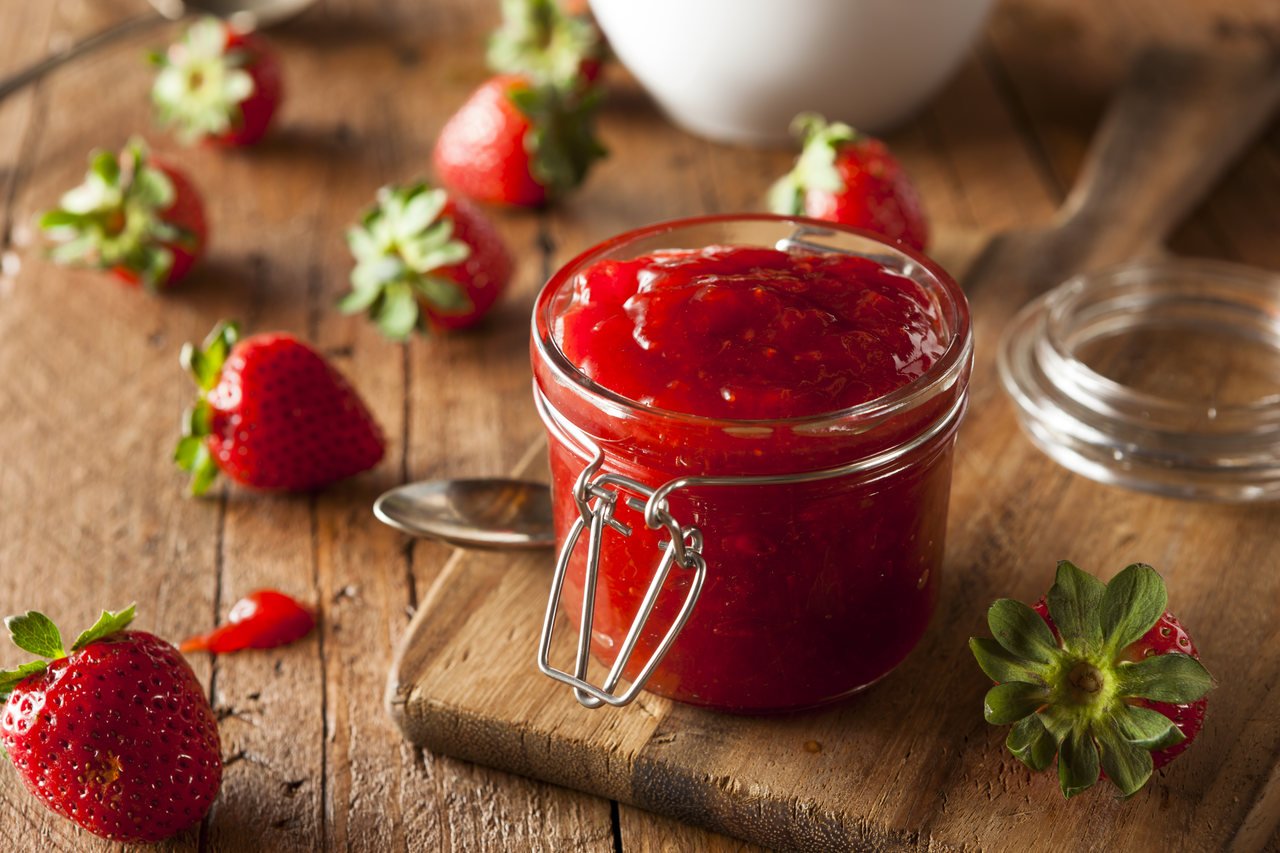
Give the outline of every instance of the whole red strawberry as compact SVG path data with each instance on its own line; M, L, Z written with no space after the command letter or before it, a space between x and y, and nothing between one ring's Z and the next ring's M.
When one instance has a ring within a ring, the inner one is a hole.
M382 458L385 447L380 429L352 387L320 354L286 333L259 334L240 341L236 323L219 322L199 350L189 343L182 349L182 364L192 373L202 394L186 415L183 435L174 454L179 467L192 473L192 494L204 494L220 469L238 483L266 490L310 491L371 468Z
M593 135L592 125L597 99L594 91L569 90L555 84L536 84L521 75L499 75L482 84L449 120L438 137L434 151L434 164L440 182L452 191L485 202L537 207L568 192L582 182L594 160L605 154Z
M797 116L793 126L803 137L803 149L792 171L775 183L770 191L769 204L773 212L785 215L800 215L840 223L874 232L922 251L928 244L928 229L919 193L883 141L862 135L844 123L828 123L816 114L807 113Z
M384 187L378 191L377 202L347 234L348 243L357 263L351 274L352 290L339 305L346 314L366 311L388 338L403 340L415 329L452 330L471 326L480 321L506 289L514 266L509 252L493 224L469 203L421 182L408 187Z
M0 674L0 699L5 700L0 720L0 740L25 787L49 808L95 834L117 842L156 842L196 825L208 811L219 790L222 771L218 728L204 690L182 655L172 645L148 633L124 630L135 614L132 606L118 613L107 612L66 651L59 631L47 617L34 611L4 620L16 645L44 658Z
M568 89L589 87L597 81L601 73L606 52L602 34L585 9L568 10L555 0L502 0L502 24L491 36L487 53L488 66L496 73L521 75L536 82L556 84Z
M171 45L164 54L153 54L150 59L160 69L152 89L152 98L160 123L173 127L181 140L187 143L203 140L225 145L242 146L254 144L264 136L284 94L280 65L267 41L257 34L244 33L215 18L203 18L192 24L181 40Z
M134 138L119 154L98 150L92 153L85 181L62 196L59 207L42 214L39 225L57 245L50 253L56 263L106 269L130 284L141 284L153 292L171 287L184 278L203 253L208 235L201 199L191 182L179 171L151 155L143 142Z
M1065 797L1075 796L1102 778L1110 779L1126 797L1143 787L1153 772L1186 749L1200 732L1212 679L1200 663L1194 644L1174 616L1166 611L1167 593L1161 577L1149 566L1134 563L1105 584L1063 560L1047 597L1034 608L1010 599L1000 599L991 608L987 618L995 639L972 638L969 644L982 670L997 683L985 696L985 718L994 725L1014 724L1006 743L1012 753L1034 770L1043 770L1057 757L1060 785Z

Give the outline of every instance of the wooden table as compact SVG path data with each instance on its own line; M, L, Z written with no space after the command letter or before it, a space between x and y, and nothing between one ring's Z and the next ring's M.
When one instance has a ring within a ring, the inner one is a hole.
M510 472L537 431L527 394L526 321L533 293L550 269L604 236L659 218L757 208L768 179L786 169L789 152L737 150L696 140L668 126L622 71L612 71L601 133L613 154L582 191L554 211L494 213L520 260L513 292L486 327L472 334L392 345L364 323L333 311L351 265L341 234L379 185L424 174L434 133L483 74L481 44L497 3L324 0L275 36L284 55L290 94L274 136L254 151L181 150L151 130L142 49L172 37L172 27L139 34L0 104L0 613L39 608L73 631L104 607L138 601L141 627L174 639L211 627L240 593L270 584L320 604L322 628L304 643L274 652L193 661L219 715L227 768L222 793L202 829L172 841L172 849L743 849L744 845L607 801L414 750L402 742L381 707L391 650L424 592L454 553L440 544L407 541L373 521L368 505L379 491L408 479ZM890 138L939 224L1001 228L1045 220L1069 186L1109 92L1136 48L1150 39L1228 45L1280 37L1280 9L1267 0L1004 0L974 55L929 109ZM250 330L289 329L310 338L353 378L390 437L389 453L378 470L313 497L264 496L224 487L207 500L187 500L168 451L193 388L177 365L176 350L224 316L239 316ZM42 260L31 219L81 176L90 147L117 145L141 130L204 187L212 225L213 253L194 281L172 296L151 299L90 273L62 271ZM1176 250L1280 269L1280 135L1273 128L1175 239ZM134 0L7 0L0 8L0 76L58 46L143 11ZM0 846L27 849L104 849L108 846L42 809L8 771L0 771ZM1003 544L1047 567L1055 557L1029 541ZM1271 725L1256 748L1280 750L1280 725ZM3 647L0 665L17 662L16 648Z

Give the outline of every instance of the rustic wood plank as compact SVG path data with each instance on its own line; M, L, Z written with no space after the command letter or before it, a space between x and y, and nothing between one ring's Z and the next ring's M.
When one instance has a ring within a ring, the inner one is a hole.
M339 317L327 308L345 288L350 262L340 234L383 182L411 180L426 174L433 135L482 75L480 43L493 9L465 18L443 6L420 14L415 7L384 9L364 18L365 38L348 38L349 25L337 12L328 35L341 50L347 72L340 83L312 103L304 123L315 130L343 115L352 135L345 145L346 168L330 172L323 189L329 201L313 227L329 236L311 263L318 339L328 350L351 353L345 360L391 439L387 460L372 478L326 493L317 506L319 596L330 612L326 621L327 795L328 846L360 849L522 847L539 841L607 848L612 831L608 802L407 748L393 736L390 721L377 709L385 681L383 664L407 622L407 614L453 551L427 542L405 548L402 538L378 525L367 510L377 492L406 479L501 472L515 465L534 433L519 405L527 400L527 316L531 297L545 271L538 216L525 213L494 214L519 261L511 293L482 327L470 333L415 341L404 347L385 342L362 320ZM317 76L335 61L332 52L312 54L310 73ZM309 40L327 32L318 21L306 33Z
M152 450L168 444L172 414L184 404L168 349L195 311L190 305L176 309L92 274L58 271L43 261L32 243L31 218L81 178L90 147L123 143L117 121L144 127L146 70L139 60L142 41L125 40L118 51L86 59L87 76L57 73L0 105L7 193L4 245L21 254L21 268L5 277L0 315L0 370L13 380L0 385L4 447L11 448L0 476L0 561L0 605L6 614L34 606L52 615L67 631L92 621L100 608L137 600L139 628L172 637L183 633L188 614L205 608L213 593L218 523L184 501L154 501L174 488L167 455ZM137 12L124 2L93 4L62 2L8 7L0 41L15 37L4 52L7 71L38 57L56 43L80 38ZM0 795L7 818L0 832L15 847L37 844L46 849L98 850L111 847L46 811L6 771L0 774ZM174 840L170 849L195 847L194 831ZM120 84L99 90L96 75L108 75ZM19 653L7 644L0 657L8 665ZM196 661L197 674L207 679L208 666ZM26 159L8 159L21 149ZM21 131L26 113L30 131Z

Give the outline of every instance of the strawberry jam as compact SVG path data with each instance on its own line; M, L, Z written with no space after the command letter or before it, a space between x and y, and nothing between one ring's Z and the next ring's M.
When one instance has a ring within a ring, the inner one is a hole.
M676 522L701 532L707 577L690 619L644 687L674 699L739 713L784 711L828 703L867 686L894 668L918 642L934 609L942 558L955 432L964 407L971 353L967 305L955 284L931 262L865 233L837 229L825 242L841 252L772 247L797 227L791 219L746 216L665 224L620 237L580 257L547 284L535 310L534 374L549 430L555 521L561 544L580 515L573 488L598 449L602 469L654 489L677 478L728 478L728 482L690 483L672 491L666 503ZM594 658L612 665L648 587L668 533L651 529L625 499L649 497L612 482L619 494L614 517L633 532L603 531L591 635ZM624 673L633 680L674 620L689 588L691 570L673 567ZM560 608L578 627L588 552L585 533L570 557Z
M272 590L257 590L237 601L228 614L228 621L208 634L190 638L180 643L181 652L204 651L221 654L248 649L266 649L290 644L306 636L315 627L315 616L312 610L286 594Z

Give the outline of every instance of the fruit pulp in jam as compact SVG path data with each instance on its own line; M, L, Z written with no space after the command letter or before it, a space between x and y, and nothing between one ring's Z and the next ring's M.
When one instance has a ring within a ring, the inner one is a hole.
M916 282L865 257L721 246L598 262L580 273L555 325L556 341L569 360L598 385L639 405L628 432L603 443L607 469L656 487L678 476L799 472L838 465L902 443L939 416L936 408L832 440L805 432L804 422L765 423L823 415L882 398L923 375L948 346L932 296ZM706 582L693 614L646 688L675 699L732 711L769 712L819 705L862 688L891 670L917 643L934 608L950 485L952 429L917 448L891 470L795 483L688 488L672 494L669 508L682 525L697 525L705 536ZM592 638L596 659L611 664L653 575L664 537L621 501L616 516L635 531L630 538L607 529L602 548ZM553 440L551 458L557 529L562 540L578 514L571 491L585 461L580 452ZM688 572L676 567L626 671L633 678L672 621L688 587ZM586 544L571 559L563 604L572 621L579 619ZM664 425L673 412L708 419L697 443ZM767 454L753 443L752 429L772 435ZM609 424L578 423L592 436L608 435Z

